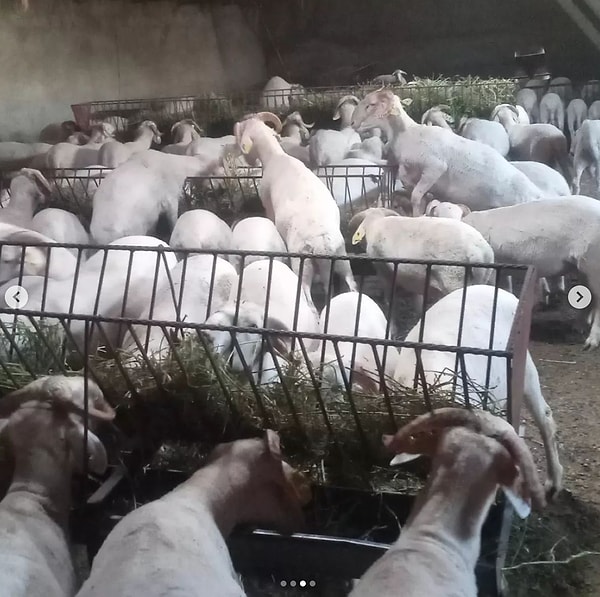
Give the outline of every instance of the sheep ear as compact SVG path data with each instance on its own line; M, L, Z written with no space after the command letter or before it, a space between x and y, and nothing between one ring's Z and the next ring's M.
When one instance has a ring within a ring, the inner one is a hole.
M532 507L531 506L531 500L521 495L511 487L502 485L501 488L504 494L514 509L516 513L521 519L525 519L530 515Z
M100 475L104 473L108 465L108 461L106 451L100 439L88 428L87 440L88 467L94 473ZM68 433L68 440L75 459L74 464L77 470L83 472L83 456L84 426L80 422L76 422Z
M425 211L425 215L427 216L434 217L432 214L433 210L442 203L438 200L434 199L428 203Z
M341 117L339 109L336 109L336 110L332 118L332 120L339 120Z
M418 459L422 457L422 454L411 454L404 453L396 455L390 462L388 466L399 466Z
M458 204L458 207L460 207L462 211L463 215L463 217L471 213L472 211L469 207L463 204Z
M406 106L410 106L412 104L413 100L412 98L408 97L401 100L401 103Z
M276 431L269 429L265 430L264 440L267 451L270 456L278 460L282 459L280 440L278 433Z

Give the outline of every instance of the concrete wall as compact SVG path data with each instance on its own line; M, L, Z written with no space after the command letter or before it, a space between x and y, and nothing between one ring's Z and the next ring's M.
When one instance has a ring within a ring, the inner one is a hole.
M70 0L30 0L30 9L25 13L12 1L0 0L0 140L32 140L47 123L73 118L69 104L95 100L174 96L255 86L264 82L266 76L264 55L260 41L238 6L183 5L170 1L153 1L145 4L122 0L100 0L74 3Z

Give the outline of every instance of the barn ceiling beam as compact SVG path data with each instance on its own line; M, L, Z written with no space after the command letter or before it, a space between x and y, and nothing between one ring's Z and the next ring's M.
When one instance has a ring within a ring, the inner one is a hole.
M579 28L593 45L600 51L600 34L599 27L595 25L591 18L583 12L574 0L555 0ZM600 4L599 0L580 0L583 5L595 16L600 20Z

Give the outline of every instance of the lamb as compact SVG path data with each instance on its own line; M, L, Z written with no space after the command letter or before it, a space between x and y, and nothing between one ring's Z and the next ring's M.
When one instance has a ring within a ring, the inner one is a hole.
M137 317L145 320L168 321L184 321L191 324L204 323L212 313L221 309L234 297L233 293L237 287L238 276L233 266L222 258L210 255L193 255L178 263L170 272L169 278L165 277L156 290L155 298ZM132 332L127 332L122 343L123 350L131 352L139 349L136 339L141 343L144 353L153 359L163 356L169 348L169 343L165 336L173 337L175 329L138 324L133 326Z
M383 213L373 212L365 217L352 236L352 244L356 245L365 238L367 243L367 255L373 258L395 259L444 260L472 263L494 263L494 252L481 234L469 226L455 220L421 217L417 218L398 216L386 217ZM391 285L397 285L414 295L421 296L425 289L427 266L401 263L397 264L385 263L379 269ZM457 266L432 266L429 283L429 296L437 298L465 285L465 267ZM472 268L470 283L486 283L491 271L483 268Z
M460 121L456 132L462 137L485 144L493 148L504 157L508 155L510 148L510 144L507 132L503 126L498 122L477 118L463 116Z
M378 126L383 129L389 140L391 159L399 165L399 176L404 186L412 188L411 199L414 216L423 215L422 201L427 191L448 201L466 203L471 209L483 209L532 200L541 197L542 193L527 177L511 165L491 147L459 136L448 130L420 125L414 122L403 109L401 100L389 90L371 92L363 99L354 112L352 126L358 131Z
M302 116L298 111L294 111L283 120L280 143L286 153L300 160L306 165L310 165L310 158L308 145L306 145L310 136L310 130L314 125L314 123L307 124L303 120Z
M556 77L551 80L549 84L548 91L557 94L560 98L562 103L566 105L572 100L573 96L573 88L572 83L570 79L566 77Z
M3 594L13 597L62 597L74 595L76 588L75 574L68 543L68 524L70 505L71 478L73 471L83 472L85 435L82 420L84 405L84 379L80 377L49 376L41 378L18 390L8 394L1 401L4 420L0 420L0 435L14 460L14 470L12 482L0 504L0 576ZM89 415L99 421L111 421L115 415L95 383L88 380ZM107 456L102 443L92 431L87 431L88 468L95 474L103 474L107 466Z
M102 145L114 137L115 131L115 127L108 123L92 126L92 133L88 142L84 145L80 146L67 142L58 144L51 147L46 154L46 163L47 167L55 169L74 168L84 168L90 165L99 163L98 155Z
M588 118L591 120L596 120L600 119L600 100L596 100L590 104L588 112Z
M94 195L92 216L90 226L90 234L96 243L107 244L121 237L133 235L145 235L155 231L160 221L166 220L169 236L176 223L184 182L187 177L202 175L214 168L214 163L209 163L199 158L167 154L153 150L148 150L137 154L105 177Z
M239 147L249 163L255 163L259 158L263 166L263 175L260 185L259 194L267 215L275 224L290 252L312 255L345 256L345 244L340 228L340 212L331 194L317 176L304 166L300 161L285 153L275 138L275 131L266 126L264 120L270 120L281 131L281 123L277 116L271 113L261 113L234 125L234 130ZM308 297L312 297L312 284L315 267L319 271L322 285L328 294L330 277L330 263L311 257L302 262L302 285ZM342 276L350 290L357 289L349 262L345 260L335 261L334 272ZM300 258L293 258L292 265L295 274L300 276Z
M584 100L576 98L569 103L566 111L568 128L570 135L571 143L571 147L573 147L575 135L583 122L587 117L587 106Z
M114 527L94 559L90 576L78 593L78 597L103 597L107 595L143 595L148 596L185 595L189 597L241 597L245 595L233 568L226 542L232 530L239 524L262 524L288 534L303 529L302 506L311 499L310 489L303 477L282 459L279 437L275 431L267 430L263 438L246 439L217 446L208 458L207 463L190 478L166 495L131 512Z
M575 174L573 180L573 191L576 195L580 193L581 179L583 174L587 169L595 178L596 193L600 193L600 121L586 119L577 132L574 141L572 150L574 155L574 166Z
M39 156L45 156L48 151L52 148L52 145L45 143L0 142L0 168L10 171L19 169L25 167L30 167L33 160Z
M383 443L396 456L392 462L405 462L423 453L432 458L431 470L426 486L417 497L399 538L382 557L369 568L352 591L349 597L396 597L401 586L405 596L443 595L477 597L475 569L480 554L482 528L499 486L521 518L527 518L532 506L538 510L545 506L545 499L533 459L527 446L507 421L486 412L477 412L464 409L442 408L418 417L406 425L393 436L383 436Z
M540 122L553 125L561 131L564 131L564 126L565 108L561 96L556 93L548 92L542 98L539 109L540 111Z
M29 228L35 211L52 193L52 189L49 183L43 175L38 170L26 168L22 168L12 180L10 186L10 200L7 206L0 211L0 222L24 228Z
M542 191L545 197L562 196L566 196L571 195L571 191L567 182L562 174L549 166L540 162L532 161L516 161L510 162L513 166L521 171Z
M172 143L162 148L162 152L180 155L186 155L186 150L191 143L203 136L204 132L192 119L185 119L177 122L171 127Z
M53 208L47 208L40 211L33 217L30 227L31 229L52 239L59 243L85 244L89 244L89 235L85 230L78 218L72 213L61 209ZM68 249L76 255L78 249Z
M288 250L274 223L266 217L248 217L237 222L232 228L231 243L231 249L235 251L248 251L284 253ZM264 256L252 255L242 257L238 255L230 254L228 259L239 273L246 266L256 261L264 259ZM288 258L276 257L275 259L286 262Z
M590 80L585 83L582 89L581 98L589 105L595 101L600 99L600 80Z
M361 143L361 138L351 127L352 114L359 101L355 96L348 95L341 98L337 104L333 119L340 120L340 130L320 129L313 134L309 141L309 148L310 164L314 168L331 164L337 164L344 159L353 146Z
M231 326L264 328L312 333L318 333L318 314L310 298L299 283L297 275L287 266L279 261L265 258L247 265L241 273L238 291L230 304L215 312L207 319L206 324L217 326ZM244 372L246 364L253 376L256 383L267 384L279 381L276 360L282 368L284 363L278 357L288 354L295 343L291 338L283 336L271 336L272 347L262 345L262 338L259 334L246 332L237 332L237 346L229 331L207 330L205 332L217 353L226 357L235 371ZM309 339L303 341L307 351L315 350L319 341Z
M506 350L519 300L514 295L502 289L484 285L475 285L456 290L441 299L426 311L422 343L446 346L462 346L487 350L491 347L496 350ZM452 392L456 401L464 403L468 397L470 407L484 407L500 411L506 408L508 392L507 363L505 358L464 353L465 372L454 353L429 350L421 350L421 359L426 383ZM563 469L559 461L556 433L556 428L551 411L542 394L538 373L529 351L526 357L523 396L524 402L541 434L545 449L548 473L547 492L550 497L559 493L562 486ZM397 382L412 388L417 364L414 349L403 347L400 351L399 362L394 376ZM406 336L405 342L418 342L422 325L420 320ZM533 204L494 209L495 213L501 211L530 209ZM463 321L470 324L464 325L460 338L458 333L464 304ZM480 216L490 212L478 212L469 215ZM463 387L463 374L468 382L467 387ZM492 340L491 333L492 320L494 324ZM481 392L486 389L485 398ZM551 201L571 201L560 199Z
M151 148L152 143L160 144L162 136L154 122L150 120L145 120L136 127L134 141L123 143L116 141L109 141L103 144L99 149L97 163L101 164L106 167L115 168L128 160L133 155Z
M491 119L499 121L505 128L509 137L511 148L510 154L513 160L526 161L538 161L559 169L567 179L571 179L571 165L569 159L568 145L564 133L552 124L542 123L524 125L518 124L518 114L514 106L507 104L501 104L492 111Z
M289 83L283 78L278 76L274 76L266 83L260 98L260 105L263 109L278 110L284 110L290 108L290 100L296 95L303 95L304 89L301 85Z
M71 278L75 273L77 265L77 259L68 248L57 246L44 247L40 246L27 246L32 243L46 243L53 244L57 241L35 231L7 224L0 223L0 240L2 244L0 255L0 283L22 276L46 276L51 279L60 280Z
M531 123L539 122L539 106L537 94L533 89L527 88L523 88L516 93L515 104L522 107L527 113Z
M397 365L398 351L394 346L384 347L363 343L322 341L316 350L307 354L314 372L322 368L322 378L330 387L343 388L356 385L364 391L376 393L393 377ZM350 292L335 296L323 309L320 315L320 332L326 334L377 339L390 339L392 330L381 308L368 295L355 292Z
M173 249L196 249L227 250L231 248L232 240L232 232L228 225L214 213L203 209L194 209L185 212L178 218L170 237L169 244Z
M406 77L407 73L400 69L396 69L392 74L384 75L378 75L372 79L372 83L379 85L393 85L398 84L403 85L407 83Z
M454 119L448 112L452 111L449 106L442 104L434 106L423 113L421 120L421 124L432 126L436 126L452 130L451 124L454 124Z

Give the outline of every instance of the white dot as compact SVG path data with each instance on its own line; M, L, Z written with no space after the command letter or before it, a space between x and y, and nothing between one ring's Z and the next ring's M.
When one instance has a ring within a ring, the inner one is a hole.
M300 587L306 587L307 585L307 581L303 580L302 579L299 583Z
M283 588L285 588L287 586L287 582L283 580L283 581L280 582L280 586Z
M296 581L292 580L291 582L290 580L290 586L292 587L296 587Z
M312 587L316 587L316 581L312 580L309 582L309 586Z

